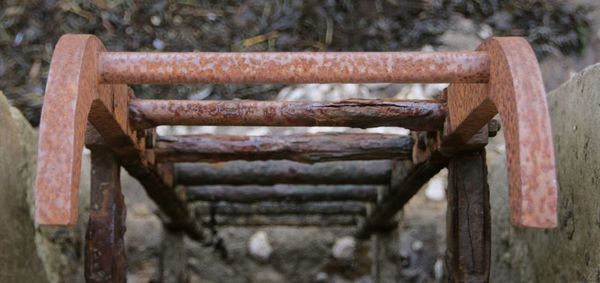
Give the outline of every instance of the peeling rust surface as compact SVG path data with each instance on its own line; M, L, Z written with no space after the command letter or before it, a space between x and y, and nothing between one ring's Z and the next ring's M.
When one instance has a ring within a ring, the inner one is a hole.
M291 84L304 83L402 83L487 82L489 75L489 58L485 52L285 52L222 53L200 52L181 53L103 52L99 59L99 80L104 83L153 84L197 83L287 83Z
M273 160L284 159L308 163L314 163L323 161L352 160L401 159L411 159L413 140L407 136L379 134L311 134L276 136L239 136L209 135L202 135L166 136L158 137L155 152L157 162L213 162L233 160Z
M96 37L88 35L64 35L57 44L52 59L46 89L40 123L36 178L35 211L37 223L43 225L56 225L71 226L77 223L79 203L79 188L81 161L81 154L83 147L85 130L89 114L93 103L98 111L105 111L108 105L113 106L109 86L98 87L96 69L96 57L98 52L104 50L104 46Z
M484 42L478 49L489 53L491 62L489 84L451 84L448 88L448 106L449 112L444 142L466 141L499 112L506 142L507 166L509 182L511 221L513 225L521 227L551 228L557 226L557 204L558 186L550 120L541 73L536 57L528 43L522 38L513 37L497 38L493 37Z
M445 104L439 101L431 100L354 99L336 102L268 101L250 101L246 100L222 101L192 101L170 100L134 100L130 102L129 107L131 120L134 126L139 129L154 127L160 125L204 125L227 126L337 126L361 128L385 126L401 127L413 130L426 131L442 130L446 114Z

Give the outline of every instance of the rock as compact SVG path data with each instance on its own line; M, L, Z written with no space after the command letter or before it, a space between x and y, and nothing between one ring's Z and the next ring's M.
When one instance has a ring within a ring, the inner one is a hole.
M250 238L248 244L248 251L251 256L257 260L264 262L268 261L273 251L271 244L269 242L266 232L262 231L256 231Z
M0 232L0 276L0 282L49 282L35 239L36 233L32 211L32 207L35 153L36 144L35 133L29 124L19 112L11 109L4 95L0 91L0 130L1 134L0 143L0 221L2 225Z
M319 283L323 283L327 282L329 276L328 275L326 272L320 272L316 274L315 278L315 282Z
M441 201L445 200L446 194L445 196L445 191L446 183L444 179L436 176L427 184L425 191L425 195L429 200L436 201Z
M356 249L356 241L353 237L347 236L336 240L332 248L332 254L334 258L341 260L351 260L354 258L354 254Z
M411 247L413 251L418 252L422 250L424 246L423 242L419 240L415 240L411 245Z

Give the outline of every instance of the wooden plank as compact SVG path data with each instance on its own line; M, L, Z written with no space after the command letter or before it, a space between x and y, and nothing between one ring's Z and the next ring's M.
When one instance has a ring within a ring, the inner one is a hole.
M291 185L257 186L249 185L241 186L211 185L207 186L195 186L187 188L187 201L226 201L247 203L263 201L293 201L297 202L318 201L376 201L378 192L378 186L370 185Z
M373 185L389 183L391 168L391 161L387 160L359 161L339 161L308 164L284 160L274 161L236 161L213 163L180 163L175 165L176 183L184 185L211 185L215 184L226 185L264 185L287 184L311 184L316 185L321 184L325 185L332 184L364 184Z
M219 162L233 160L276 160L285 159L299 162L312 163L327 161L352 160L403 159L411 159L413 140L407 136L365 133L361 134L354 134L340 133L338 134L300 134L280 136L249 136L197 135L158 137L154 151L158 162Z
M124 242L126 210L120 184L120 167L116 157L109 149L93 149L91 159L91 196L90 213L86 236L84 266L86 283L126 283L126 259Z
M323 102L313 101L263 101L243 100L215 101L201 100L197 101L179 100L138 100L131 100L129 105L130 115L133 125L138 129L151 128L160 125L203 125L226 126L330 126L364 128L390 126L422 131L442 129L446 113L445 103L433 100L362 99L355 99L340 101Z
M448 168L449 170L447 196L448 207L447 214L447 246L446 265L451 282L489 282L490 265L491 229L489 194L489 187L487 183L487 169L485 161L485 150L469 152L464 152L450 159Z
M250 204L244 203L222 202L203 204L196 206L196 212L205 215L213 213L217 215L307 215L359 215L364 216L366 211L365 204L360 202L347 201L343 202L333 202L321 201L301 203L285 202L276 202L265 201Z

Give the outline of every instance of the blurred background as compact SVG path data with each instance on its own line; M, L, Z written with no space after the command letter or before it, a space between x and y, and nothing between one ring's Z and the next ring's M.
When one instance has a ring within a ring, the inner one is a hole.
M475 49L483 39L493 36L523 36L530 42L540 62L547 91L555 89L575 73L600 59L600 0L469 1L449 0L356 0L223 1L47 0L3 0L0 4L0 89L33 127L38 127L44 91L53 49L60 36L67 33L83 33L97 35L110 51L440 51ZM368 243L358 243L347 237L354 230L343 228L332 229L271 227L267 228L224 228L217 231L225 246L208 247L186 240L186 256L181 263L188 267L188 282L372 282ZM174 99L337 100L349 98L432 98L446 85L396 84L349 84L309 85L133 85L136 96L145 98ZM410 202L403 214L401 239L396 259L401 271L396 278L402 282L438 282L444 278L443 261L445 249L445 179L443 175L435 179ZM129 211L127 223L128 282L157 282L165 236L154 206L136 182L124 175L123 187ZM76 228L41 231L41 237L52 246L45 256L55 263L44 266L55 282L77 282L82 279L81 256L85 222ZM275 132L328 131L333 129L290 129L211 127L170 127L161 129L162 133L182 133L199 132L245 134L270 134ZM503 144L501 140L488 146L488 156L491 161L503 155ZM403 130L374 129L378 132Z

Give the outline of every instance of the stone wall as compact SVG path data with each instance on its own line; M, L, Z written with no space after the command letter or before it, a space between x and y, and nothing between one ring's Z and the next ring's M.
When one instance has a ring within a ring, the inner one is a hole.
M18 111L11 108L3 94L0 91L0 222L2 226L0 230L0 282L47 282L42 262L38 256L35 241L35 229L30 205L32 197L31 187L33 162L35 161L35 139L29 139L33 134L31 127L27 128L22 126L28 123Z
M588 67L560 87L548 94L548 101L551 115L558 169L559 191L559 228L546 230L530 229L518 229L510 227L508 220L508 194L506 183L505 161L502 157L491 163L490 177L493 225L492 232L493 238L492 269L491 280L497 282L600 282L600 135L597 130L600 123L600 64Z

